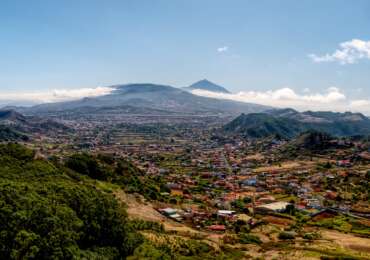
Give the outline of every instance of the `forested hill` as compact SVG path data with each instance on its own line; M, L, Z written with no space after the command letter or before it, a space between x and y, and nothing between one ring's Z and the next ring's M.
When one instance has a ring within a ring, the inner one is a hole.
M34 152L16 144L0 145L0 205L0 228L1 232L0 243L0 259L69 259L76 258L95 259L100 258L113 259L119 256L123 257L132 254L135 248L143 242L143 238L136 232L130 224L125 214L112 196L98 190L79 175L55 165L48 161L34 159Z
M304 132L311 130L325 132L331 135L341 137L355 136L362 135L366 136L370 134L370 119L359 113L354 113L348 112L344 113L326 112L314 112L310 111L304 112L299 112L292 109L280 109L278 110L272 110L265 113L261 113L243 114L224 126L224 130L231 133L238 133L250 138L258 138L270 136L278 136L290 139L296 137Z

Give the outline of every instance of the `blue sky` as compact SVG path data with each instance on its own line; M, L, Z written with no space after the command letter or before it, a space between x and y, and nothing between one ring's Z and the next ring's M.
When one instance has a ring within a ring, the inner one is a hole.
M0 8L0 100L12 97L9 93L42 93L53 90L64 90L86 88L133 82L147 82L162 83L180 87L188 85L200 79L206 78L222 85L234 92L248 92L269 93L288 88L300 97L321 95L325 98L334 86L349 102L360 101L366 106L370 96L370 51L367 57L367 44L370 40L370 1L364 0L349 1L335 0L286 0L282 1L214 0L106 0L65 0L61 1L37 0L1 0ZM360 46L352 43L353 38L360 40ZM339 46L347 41L347 47Z

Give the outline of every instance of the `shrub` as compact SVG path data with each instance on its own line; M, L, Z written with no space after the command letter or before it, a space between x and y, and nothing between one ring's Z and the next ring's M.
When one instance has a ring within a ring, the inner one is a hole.
M280 234L279 232L278 238L282 240L291 240L295 239L296 234L293 232L281 232Z
M240 235L239 233L239 242L243 244L255 244L259 245L263 243L262 242L260 238L258 236L250 234L245 233L241 233Z
M303 236L304 239L309 240L315 240L320 238L320 235L317 233L305 233Z
M94 179L103 180L107 180L108 176L107 172L100 166L98 162L93 156L86 154L77 154L73 155L66 161L65 165L69 168L77 172L88 176Z

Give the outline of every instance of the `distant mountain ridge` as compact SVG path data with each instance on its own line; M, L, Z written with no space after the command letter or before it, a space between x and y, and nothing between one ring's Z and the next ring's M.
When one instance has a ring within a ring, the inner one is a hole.
M18 121L25 122L26 120L26 119L23 115L19 113L14 110L0 110L0 121Z
M60 130L64 131L68 131L72 130L65 125L54 120L48 119L32 116L25 116L17 111L11 110L0 110L0 126L4 135L6 134L10 136L16 136L16 134L23 135L23 133L27 133L27 134L35 132L41 133L54 132Z
M193 83L192 85L182 88L187 91L197 90L195 89L203 90L220 93L232 93L225 88L221 86L209 81L206 79Z
M182 114L193 114L236 115L242 113L252 113L265 111L272 108L266 106L248 103L197 96L189 92L176 88L170 86L147 83L139 84L115 85L110 87L115 89L112 93L103 96L86 98L74 101L44 104L35 106L21 110L21 112L34 115L41 113L78 109L84 107L98 108L109 107L118 107L129 106L142 108L155 109L165 111L174 112Z
M334 136L345 136L366 135L370 135L370 119L359 113L355 113L347 112L343 113L331 112L315 112L309 111L301 113L292 109L282 109L278 110L273 110L263 113L243 114L238 117L225 126L224 131L242 134L248 137L257 138L272 136L279 136L285 138L293 138L304 132L313 130L327 133Z

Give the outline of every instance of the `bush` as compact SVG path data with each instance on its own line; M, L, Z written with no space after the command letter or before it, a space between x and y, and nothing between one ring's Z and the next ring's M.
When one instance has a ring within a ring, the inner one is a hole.
M317 233L305 233L303 236L304 239L312 241L313 240L319 239L320 237L321 236Z
M163 232L164 230L164 226L160 223L156 222L146 221L138 219L131 221L131 224L134 229L140 231L149 230L157 232Z
M243 244L255 244L259 245L263 243L262 242L261 239L257 236L250 234L245 233L241 233L240 235L239 233L239 242Z
M296 234L293 232L281 232L280 234L279 232L278 238L282 240L291 240L295 239Z
M243 200L244 203L252 203L252 198L250 197L244 197Z
M73 155L66 161L65 166L77 172L88 176L94 179L103 180L107 180L109 176L108 171L103 169L96 159L92 156L87 154L77 154Z

